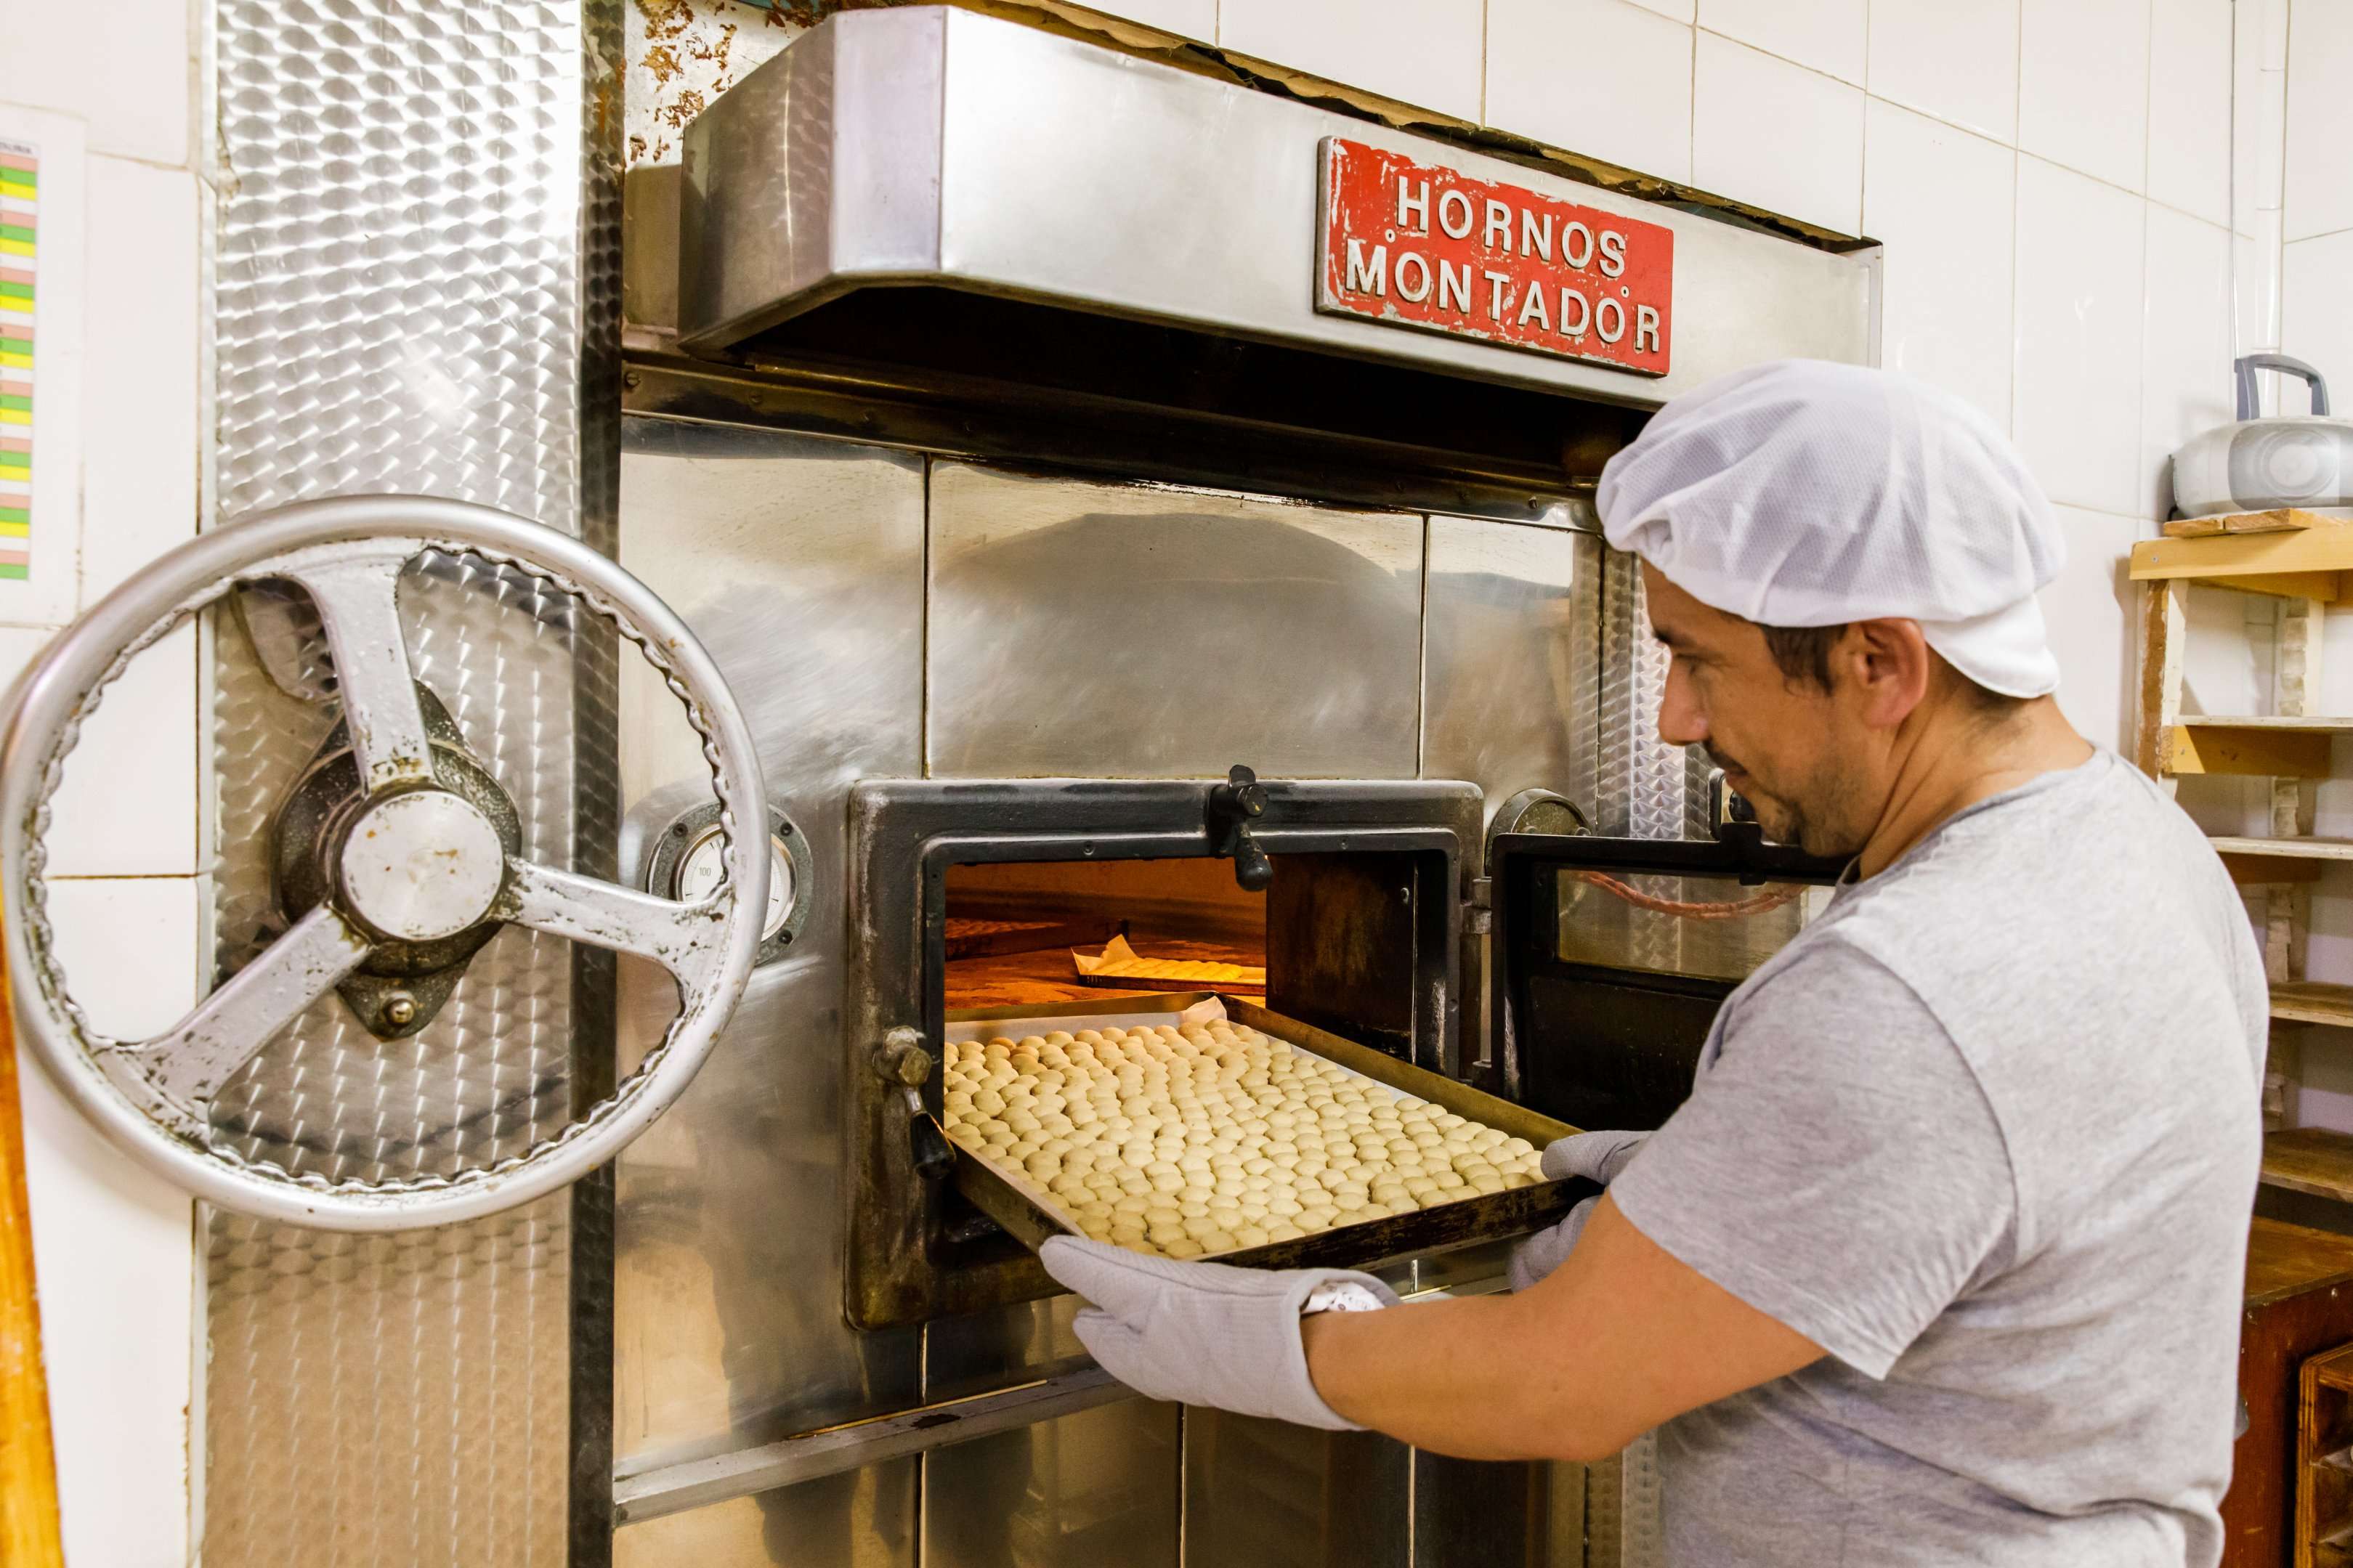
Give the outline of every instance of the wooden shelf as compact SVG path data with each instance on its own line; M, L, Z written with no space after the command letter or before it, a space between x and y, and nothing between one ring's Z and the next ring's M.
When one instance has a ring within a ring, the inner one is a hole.
M2161 531L2168 538L2186 538L2229 534L2274 532L2343 524L2343 521L2300 509L2280 509L2174 520L2163 523Z
M2340 598L2340 574L2353 569L2353 526L2332 524L2274 531L2222 533L2139 542L2133 548L2129 577L2137 581L2174 581L2331 603Z
M2318 779L2330 776L2332 741L2337 735L2353 733L2353 718L2183 715L2168 733L2162 766L2164 773L2179 776L2209 774L2243 775Z
M2265 1134L2260 1180L2263 1184L2343 1202L2353 1202L2353 1136L2320 1129L2308 1128L2275 1131Z
M2313 837L2282 838L2225 836L2210 838L2211 845L2221 856L2234 881L2248 885L2317 881L2328 862L2353 861L2353 839Z
M2280 1020L2353 1028L2353 985L2308 981L2274 982L2271 988L2270 1016Z

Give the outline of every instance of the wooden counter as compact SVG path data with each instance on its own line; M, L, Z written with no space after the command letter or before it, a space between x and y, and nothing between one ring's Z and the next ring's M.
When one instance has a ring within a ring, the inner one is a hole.
M2222 1568L2285 1568L2293 1562L2299 1373L2304 1360L2353 1340L2353 1237L2256 1217L2251 1229L2240 1357L2240 1389L2249 1409L2250 1427L2235 1447L2232 1482L2221 1505L2226 1539Z

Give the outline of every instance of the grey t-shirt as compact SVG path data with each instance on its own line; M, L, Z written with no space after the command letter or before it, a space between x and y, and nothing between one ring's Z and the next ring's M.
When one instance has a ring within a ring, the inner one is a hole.
M1659 1431L1665 1532L1672 1563L1873 1568L1996 1563L2007 1568L2211 1568L2223 1543L2216 1507L2230 1477L2243 1257L2258 1166L2266 989L2248 916L2217 858L2185 816L2137 771L2106 752L1960 812L1882 874L1840 891L1825 913L1728 998L1705 1045L1693 1095L1611 1185L1630 1223L1688 1266L1827 1350L1812 1366L1672 1420Z

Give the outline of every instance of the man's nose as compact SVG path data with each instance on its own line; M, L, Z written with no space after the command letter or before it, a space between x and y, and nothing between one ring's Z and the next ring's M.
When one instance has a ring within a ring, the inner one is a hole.
M1677 664L1671 664L1660 703L1658 726L1661 741L1669 745L1692 745L1706 741L1709 731L1704 713L1694 697L1689 678Z

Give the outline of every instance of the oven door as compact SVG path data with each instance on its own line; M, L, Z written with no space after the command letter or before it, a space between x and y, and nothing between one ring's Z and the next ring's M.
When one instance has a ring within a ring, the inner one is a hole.
M1491 840L1489 860L1494 912L1490 1016L1495 1020L1502 1086L1512 1098L1547 1116L1584 1128L1652 1129L1662 1123L1689 1092L1702 1047L1722 1001L1817 912L1844 865L1761 842L1753 826L1735 824L1722 839L1662 840L1508 833Z

